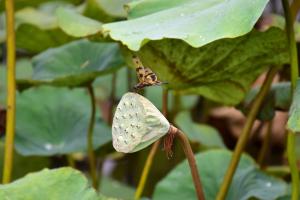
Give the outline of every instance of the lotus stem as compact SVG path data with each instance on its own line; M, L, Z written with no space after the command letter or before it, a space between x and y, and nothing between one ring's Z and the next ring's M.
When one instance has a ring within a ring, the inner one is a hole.
M95 96L93 88L91 84L87 87L90 96L91 102L91 115L88 130L87 139L88 155L90 170L90 172L92 180L93 187L97 190L99 185L98 180L96 168L96 160L93 149L93 134L95 119L96 109L95 100Z
M14 27L15 29L14 12L14 0L5 0L6 16L6 26L7 34L6 32L7 56L7 104L6 127L5 149L4 158L3 182L4 183L9 183L11 180L12 170L13 166L14 148L15 124L16 99L15 67L16 50L15 43L15 32Z
M258 156L257 161L261 168L263 167L265 157L268 151L270 146L270 142L272 130L272 124L273 126L272 120L267 122L266 123L267 128L266 133L264 137L262 146Z
M186 136L182 131L173 126L170 128L176 131L176 136L180 141L180 142L188 161L192 176L198 200L205 200L205 195L204 197L203 189L201 184L200 177L198 171L198 170L192 149L187 137Z
M278 68L276 67L272 67L269 71L263 84L253 103L250 111L247 117L247 119L245 125L239 138L236 146L230 163L227 171L224 177L223 182L217 195L217 200L224 200L228 191L230 185L234 174L239 162L242 153L244 149L251 132L252 127L255 120L258 112L262 104L264 99L268 92L271 85L272 81L278 70Z
M286 31L288 40L290 57L291 67L291 88L292 94L296 87L297 81L299 75L299 71L297 51L297 47L295 39L295 35L293 23L294 21L292 17L293 17L290 9L288 0L282 0L283 7L285 16L286 26ZM292 200L298 200L299 194L299 174L297 164L296 152L295 147L296 142L295 139L295 133L291 131L288 131L288 139L287 146L288 160L291 172L292 180Z
M155 155L158 149L160 144L160 139L153 144L149 153L145 164L143 169L141 177L139 181L137 189L135 195L134 199L137 200L139 200L141 197L143 191L149 174L153 161ZM162 104L162 112L165 117L167 117L168 101L168 91L167 89L163 89Z
M109 113L108 120L110 125L112 124L113 118L113 110L114 104L116 93L116 84L117 74L115 71L112 76L112 88L110 96L110 104Z

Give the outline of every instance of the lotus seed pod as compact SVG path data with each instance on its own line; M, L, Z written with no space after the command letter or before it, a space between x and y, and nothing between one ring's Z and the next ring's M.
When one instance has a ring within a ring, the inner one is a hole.
M142 96L138 94L129 92L124 95L118 105L113 119L112 130L113 145L116 151L127 153L132 153L142 149L148 146L157 140L164 135L169 131L170 125L167 119L160 112L149 100Z

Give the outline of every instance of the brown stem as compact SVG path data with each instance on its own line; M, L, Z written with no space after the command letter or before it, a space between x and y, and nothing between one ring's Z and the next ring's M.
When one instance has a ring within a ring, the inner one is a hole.
M94 91L92 85L87 86L91 101L91 116L88 128L87 140L88 154L89 163L93 186L97 191L99 186L96 167L96 160L93 148L93 135L95 120L96 109L95 100L95 96Z
M162 104L162 113L167 119L168 103L168 89L163 89Z
M182 147L187 158L190 168L194 184L198 200L205 200L205 199L201 183L200 178L197 167L193 152L190 144L187 137L186 136L182 131L171 125L171 128L169 129L172 129L177 132L176 133L177 138L179 139Z
M117 72L113 73L112 78L112 88L110 96L110 100L109 104L110 102L109 106L110 104L109 112L108 121L111 126L113 119L113 110L115 98L116 90L116 85L117 73L115 73Z

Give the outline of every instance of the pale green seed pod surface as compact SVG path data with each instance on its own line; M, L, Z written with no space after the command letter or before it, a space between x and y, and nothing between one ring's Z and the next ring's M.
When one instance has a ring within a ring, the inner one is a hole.
M132 153L142 149L148 146L157 140L164 135L169 131L170 125L168 121L162 114L149 100L142 96L136 93L128 93L124 94L121 100L118 105L113 119L112 130L113 145L116 151L127 153Z

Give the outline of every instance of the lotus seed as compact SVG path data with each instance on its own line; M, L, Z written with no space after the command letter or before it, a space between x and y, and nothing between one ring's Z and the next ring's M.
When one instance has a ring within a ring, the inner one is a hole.
M135 137L132 133L130 136L134 139L135 139Z
M119 142L121 140L122 142L123 138L122 136L118 136L117 140L118 139Z

